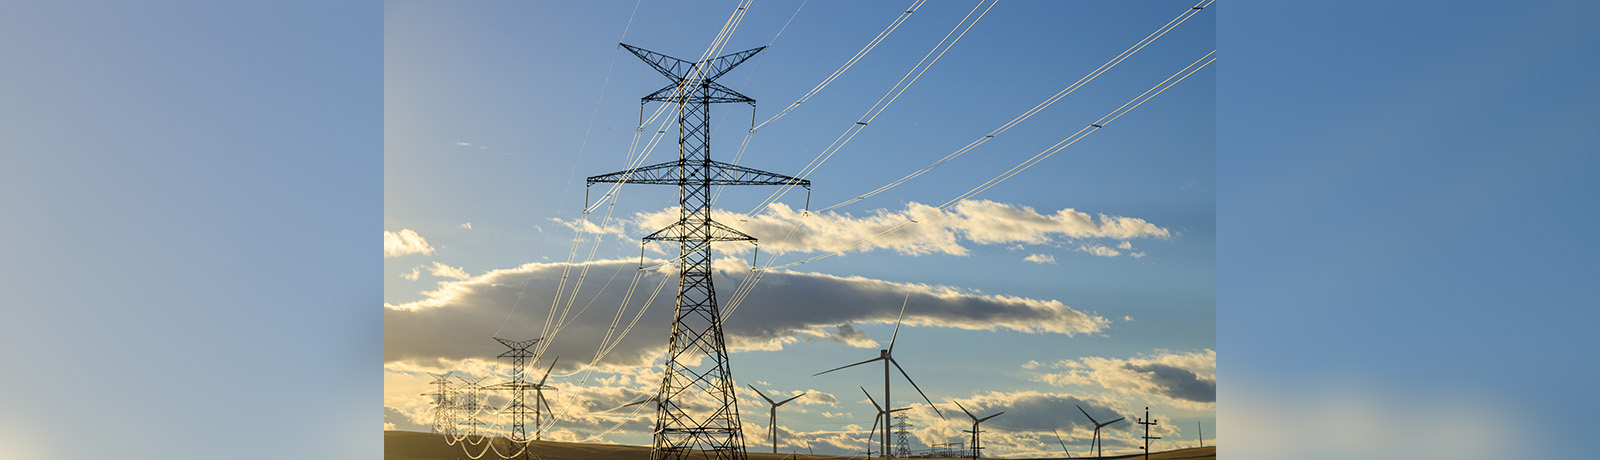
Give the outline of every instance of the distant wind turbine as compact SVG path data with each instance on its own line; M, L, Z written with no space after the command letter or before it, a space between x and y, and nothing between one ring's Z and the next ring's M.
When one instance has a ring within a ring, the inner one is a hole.
M777 454L778 444L776 437L777 432L776 417L776 411L777 407L805 395L805 392L782 401L776 402L764 395L764 393L752 386L747 384L751 389L755 391L757 395L768 402L771 407L769 422L769 429L771 441L773 448L773 453Z
M984 421L994 418L1005 413L1005 411L1000 412L980 419L967 410L957 402L957 406L973 421L973 427L971 431L972 435L972 459L979 459L981 446L980 441L980 432L981 434L980 424Z
M847 368L878 361L884 361L885 393L885 406L892 406L892 402L890 390L890 365L897 369L913 386L929 405L935 407L935 413L944 418L924 392L920 388L909 376L892 356L897 335L910 293L908 292L906 299L903 303L888 349L880 349L880 356L868 360L820 372L812 375L816 376ZM887 453L889 442L889 420L885 419L883 423L883 431L881 431L881 444L883 452Z
M1103 455L1103 445L1100 436L1100 431L1102 427L1124 420L1124 416L1104 423L1098 422L1091 416L1080 406L1075 405L1095 425L1093 437L1091 444L1091 450L1096 453L1096 458L1101 458Z

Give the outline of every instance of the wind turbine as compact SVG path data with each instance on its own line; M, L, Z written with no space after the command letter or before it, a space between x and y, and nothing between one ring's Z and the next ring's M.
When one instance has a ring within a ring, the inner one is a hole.
M910 295L908 291L906 299L903 303L888 349L880 349L880 355L875 358L813 374L815 376L876 361L884 361L885 393L885 406L892 406L890 387L890 368L891 364L907 379L930 406L935 407L935 413L943 419L944 417L920 388L909 376L892 356L892 354L903 314ZM883 452L887 453L889 442L889 420L883 420L884 428L881 434L881 444Z
M1103 445L1100 439L1100 429L1105 426L1124 420L1124 416L1113 420L1103 423L1097 421L1079 406L1074 405L1087 417L1095 424L1093 438L1091 444L1091 451L1096 452L1096 458L1103 457ZM1094 449L1098 446L1098 450Z
M873 432L877 432L878 422L888 420L890 415L895 412L905 411L910 409L909 407L905 408L893 409L886 410L881 406L876 403L863 386L861 388L863 392L876 409L878 416L875 420L872 429ZM881 453L885 458L889 458L888 451L884 449ZM870 458L870 437L869 437L867 457Z
M957 406L973 421L973 427L971 431L972 435L972 458L976 459L979 458L981 446L980 445L980 432L981 434L980 424L984 421L994 418L1005 413L1005 411L1000 412L980 419L967 410L957 402Z
M546 373L537 384L533 386L536 393L536 404L535 408L536 416L535 440L541 440L542 428L542 419L543 417L539 411L539 406L543 406L546 414L550 413L548 404L543 394L543 390L557 391L556 387L547 386L546 382L559 359L557 356L552 362ZM550 415L553 419L553 414Z
M804 392L799 395L777 402L765 396L762 392L751 385L747 384L753 391L763 399L767 401L771 407L769 423L769 430L773 449L773 453L777 454L778 444L776 438L777 431L776 420L776 408L786 403L805 395Z
M1058 430L1053 430L1057 438L1059 443L1063 449L1063 451L1067 456L1068 458L1072 458L1072 455L1064 443L1059 435Z

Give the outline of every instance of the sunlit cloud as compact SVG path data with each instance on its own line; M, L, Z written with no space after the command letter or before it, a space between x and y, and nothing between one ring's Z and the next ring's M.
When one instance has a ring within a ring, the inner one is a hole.
M1041 264L1056 264L1054 256L1045 254L1032 254L1024 258L1025 261Z
M397 232L384 231L384 254L385 258L397 257L412 254L432 254L434 250L425 239L412 230L408 229L403 229Z
M1021 244L1040 244L1069 240L1157 238L1164 239L1171 237L1171 231L1141 219L1101 214L1097 216L1069 208L1043 214L1030 207L983 200L967 200L945 210L915 202L907 203L904 209L895 211L880 209L863 216L829 212L806 215L781 203L774 204L761 214L749 216L720 211L713 211L713 218L762 241L762 250L780 254L791 252L814 253L820 252L888 250L907 255L939 254L966 255L971 251L966 244L999 245L1014 248ZM652 232L678 220L676 207L637 214L630 223L636 232ZM592 233L617 233L615 228L562 223ZM745 245L723 245L717 249L732 254L749 250ZM884 233L913 221L894 232Z
M1098 387L1125 394L1156 397L1174 406L1202 410L1214 407L1216 399L1216 352L1208 349L1202 351L1182 353L1158 350L1154 353L1125 359L1097 357L1063 360L1048 366L1062 371L1037 375L1034 380L1062 387Z
M467 279L472 277L461 268L449 266L439 262L434 261L430 270L430 275L438 277L443 277L457 279Z

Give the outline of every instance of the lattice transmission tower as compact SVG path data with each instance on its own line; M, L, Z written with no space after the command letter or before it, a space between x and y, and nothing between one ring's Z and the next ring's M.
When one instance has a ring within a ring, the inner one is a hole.
M754 105L754 100L714 81L765 48L761 47L696 62L682 60L622 43L625 48L672 82L641 99L641 103L656 102L671 104L678 124L678 160L587 178L587 184L616 183L675 185L678 189L680 216L676 222L642 239L646 241L674 241L679 243L679 287L659 397L651 459L684 459L698 451L703 459L746 459L746 453L713 281L711 242L755 241L755 238L712 220L711 186L742 185L798 185L810 189L810 181L711 160L710 151L710 106L715 103L746 103Z
M536 407L532 409L525 404L527 392L535 386L524 377L528 361L535 354L529 349L541 340L540 338L522 341L515 341L495 337L494 339L510 349L497 357L508 358L512 361L510 381L494 385L488 388L510 393L510 402L499 411L511 418L511 430L507 438L514 442L525 442L529 439L525 424L529 414L537 415Z
M902 413L895 416L896 422L897 446L895 456L901 458L906 458L911 455L911 451L909 439L909 430L912 426L909 421L907 415Z
M449 379L450 371L443 374L428 373L436 378L429 384L438 386L435 391L422 394L424 396L432 396L432 404L434 405L432 427L432 432L450 434L453 429L453 403Z

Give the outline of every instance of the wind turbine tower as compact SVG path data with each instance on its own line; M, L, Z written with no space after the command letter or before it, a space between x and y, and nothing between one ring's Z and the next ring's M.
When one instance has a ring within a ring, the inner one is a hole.
M1091 452L1095 453L1097 459L1103 457L1103 446L1100 435L1100 429L1125 419L1125 417L1120 417L1114 420L1102 423L1098 422L1091 416L1080 406L1074 405L1095 425L1093 437L1091 443Z
M699 61L687 61L625 44L620 45L670 80L670 84L642 98L641 103L654 101L671 104L678 124L678 160L586 178L589 186L597 183L674 185L678 189L679 219L667 227L642 238L646 241L677 241L680 247L678 292L658 402L651 454L653 460L687 458L696 450L705 458L742 460L747 458L717 300L713 285L712 242L754 241L757 239L712 220L712 185L798 185L810 189L810 181L711 160L710 151L710 108L713 103L750 103L756 101L714 81L765 48L761 47ZM688 402L704 396L715 402L708 408Z
M776 417L776 408L807 394L803 393L784 400L776 402L766 396L762 392L751 385L747 385L759 396L768 402L771 408L769 422L769 432L774 455L778 449L778 443L776 439L777 432Z
M980 432L981 434L980 424L985 421L1006 413L1004 411L982 418L977 417L967 410L957 402L958 407L973 421L972 436L971 446L972 458L976 459L980 457L981 443Z
M1149 456L1149 446L1150 440L1157 439L1162 439L1159 437L1153 437L1149 435L1150 426L1157 425L1158 421L1149 418L1149 410L1147 406L1145 409L1145 418L1138 421L1138 423L1144 426L1144 435L1142 438L1144 441L1144 445L1142 449L1144 452L1144 458L1148 460Z
M890 366L892 365L907 379L930 406L935 408L935 413L944 418L924 392L915 383L892 356L898 332L909 297L908 293L901 310L888 349L880 349L880 356L868 360L820 372L812 375L816 376L876 361L884 361L884 382L885 406L892 406L890 387ZM887 453L889 449L889 419L884 418L880 420L883 425L881 433L881 451ZM887 415L880 413L880 417L886 417Z

